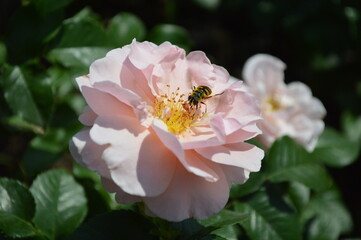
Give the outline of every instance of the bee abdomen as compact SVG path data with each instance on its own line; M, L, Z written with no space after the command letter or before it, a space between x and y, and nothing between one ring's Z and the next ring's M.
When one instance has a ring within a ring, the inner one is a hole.
M205 86L199 86L195 88L194 88L193 92L188 96L188 101L191 106L196 106L197 109L200 102L203 103L202 101L207 98L212 94L212 90L209 87Z

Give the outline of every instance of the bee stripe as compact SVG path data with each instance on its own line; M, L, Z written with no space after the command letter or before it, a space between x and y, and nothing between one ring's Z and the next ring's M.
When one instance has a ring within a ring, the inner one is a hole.
M204 102L202 102L203 100L211 97L212 91L209 87L205 86L199 86L194 88L193 89L193 90L188 97L188 101L191 106L196 106L196 108L198 108L198 104Z

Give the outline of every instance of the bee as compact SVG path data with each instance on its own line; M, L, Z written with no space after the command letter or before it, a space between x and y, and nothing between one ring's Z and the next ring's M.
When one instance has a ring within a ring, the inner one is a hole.
M199 108L199 104L205 104L203 101L206 99L223 94L224 92L217 94L216 94L212 96L212 91L209 87L205 86L200 86L196 87L193 87L193 90L188 97L188 104L192 109L195 105L196 110L197 109Z

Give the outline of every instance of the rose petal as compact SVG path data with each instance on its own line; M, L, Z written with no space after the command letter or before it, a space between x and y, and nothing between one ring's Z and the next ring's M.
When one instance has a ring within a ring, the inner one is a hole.
M281 61L279 59L267 54L257 54L248 59L244 66L243 71L243 77L246 82L258 97L262 97L266 95L266 93L271 93L275 92L284 85L284 72L286 65Z
M180 142L183 149L192 149L202 147L207 147L220 145L221 143L214 130L209 126L196 126L192 128L192 134L188 134L184 136L180 136L179 138L179 142Z
M83 113L79 116L79 120L83 125L88 126L92 126L97 116L89 106L86 106L83 111Z
M220 178L217 182L209 182L187 171L182 165L178 165L176 168L175 174L169 187L164 193L154 198L146 198L143 200L152 213L160 217L170 221L179 221L193 217L197 219L205 219L218 212L224 207L228 199L229 189L229 185L221 169L217 165L214 164L210 165Z
M174 59L170 59L170 62L166 62L162 61L162 64L159 64L154 67L151 78L150 83L153 87L157 95L161 95L166 94L171 95L172 92L176 93L176 91L179 95L183 94L187 95L191 90L193 86L191 82L188 77L188 65L184 57L179 58L175 62ZM184 53L181 54L184 55Z
M252 172L259 171L261 166L261 161L264 156L264 151L257 147L247 143L242 142L236 143L223 145L209 148L199 148L194 150L204 157L214 162L227 165L244 168Z
M249 171L243 168L236 167L228 165L220 165L220 166L226 177L228 182L230 183L237 184L242 184L246 182L248 180L249 176Z
M306 111L309 116L310 117L316 119L320 119L324 118L326 114L326 110L324 106L320 100L314 97L312 97L309 104L308 105L308 109L307 107Z
M153 65L160 62L163 58L167 57L169 52L172 52L175 47L175 46L169 43L170 42L165 42L162 44L158 46L153 43L145 41L146 42L136 42L134 39L130 45L130 47L131 51L129 55L129 58L131 62L134 66L135 67L139 69L145 69L150 66L148 65Z
M106 54L106 58L99 59L92 63L90 67L89 74L91 83L93 84L96 82L107 81L111 81L119 85L120 83L120 73L122 64L128 55L130 50L130 47L125 47L121 48L115 49Z
M104 81L102 82L96 83L94 84L95 88L96 88L102 91L110 94L116 98L120 101L126 104L132 108L134 112L141 124L148 123L144 125L150 124L150 120L148 120L149 114L145 107L147 102L143 102L141 98L138 95L131 91L109 81Z
M155 135L145 128L137 124L132 118L126 117L112 116L111 118L105 117L98 117L90 132L91 139L98 144L110 144L104 152L102 156L110 171L112 180L126 193L138 196L156 196L163 192L167 187L173 175L176 160L173 154L166 148L162 144Z
M240 129L237 130L226 136L226 143L233 143L242 142L250 139L262 133L262 131L258 128L256 124L251 124L246 126L245 126Z
M135 67L128 57L124 62L120 73L120 82L122 87L128 89L132 91L142 98L142 100L148 103L149 104L153 103L154 99L154 96L149 86L148 81L149 76L148 76L152 71L153 67L151 64L148 68L144 69L139 69Z
M213 171L207 164L208 160L204 158L192 150L188 150L186 151L185 152L186 160L188 165L187 170L191 170L190 171L198 176L202 177L208 181L213 182L218 181L219 177L216 172Z
M121 204L131 204L142 201L142 198L128 194L123 191L110 179L106 178L102 178L101 180L103 185L107 191L113 193L115 192L116 193L115 198L116 201Z
M223 100L224 98L221 99L216 111L214 112L226 112L224 118L229 118L237 120L241 125L246 125L251 122L261 119L260 116L260 107L258 102L256 98L248 92L247 93L244 89L240 90L231 90L227 91L227 100Z
M122 115L133 116L134 114L131 108L125 104L121 102L114 97L107 93L101 91L95 88L89 83L89 79L85 77L80 77L76 79L76 80L83 95L90 108L99 116L114 115Z
M217 180L218 176L214 172L209 169L207 165L203 164L201 158L197 157L190 151L185 152L175 135L174 135L167 130L167 126L161 120L155 119L153 123L152 127L162 143L174 154L186 169L196 175L204 178L209 181L213 181Z
M73 136L70 142L69 147L70 152L75 160L81 165L99 173L101 175L105 177L109 177L110 175L109 169L101 157L106 147L103 145L99 145L95 143L90 139L89 132L90 128L85 128Z
M323 132L325 125L323 121L321 120L315 120L314 123L314 127L313 125L314 132L313 137L309 141L306 146L307 151L312 152L314 149L316 145L318 140L318 136Z

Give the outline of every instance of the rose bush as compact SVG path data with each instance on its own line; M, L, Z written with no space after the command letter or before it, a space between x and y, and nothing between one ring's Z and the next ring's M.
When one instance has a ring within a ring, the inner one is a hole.
M286 135L290 136L303 146L309 151L313 150L317 142L318 137L322 132L324 128L324 123L321 119L325 116L326 111L323 105L317 98L313 97L311 91L308 86L300 82L293 82L287 85L284 83L284 72L286 65L279 59L266 54L258 54L248 59L243 68L243 77L249 89L258 99L261 105L262 117L265 119L259 125L263 133L260 138L265 147L270 147L275 140L280 137Z
M90 67L89 74L75 79L88 105L79 119L85 127L73 137L70 143L70 150L74 158L82 165L100 174L105 188L110 192L116 192L116 200L121 203L145 202L146 213L172 221L178 221L192 217L199 219L204 219L221 210L227 202L231 183L243 184L248 178L249 173L259 171L264 152L257 147L245 142L261 133L257 125L260 119L260 109L255 97L247 91L242 82L230 82L228 72L223 68L212 64L203 52L197 51L186 54L184 50L167 42L158 46L149 42L133 42L129 45L110 51L105 57L94 62ZM192 105L186 100L193 88L198 86L208 86L213 92L211 97L196 105Z

